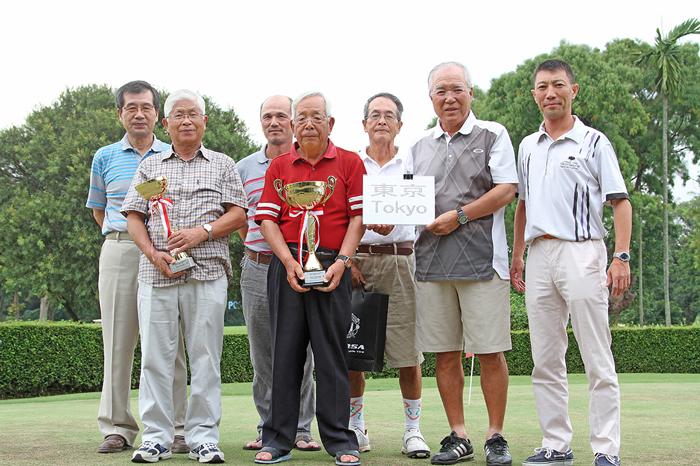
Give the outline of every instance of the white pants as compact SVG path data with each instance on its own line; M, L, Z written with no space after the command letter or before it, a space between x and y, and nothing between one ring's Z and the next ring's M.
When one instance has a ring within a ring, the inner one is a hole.
M129 445L133 445L139 430L138 424L131 413L130 405L132 368L134 352L138 339L137 280L140 250L126 233L110 233L105 240L101 249L99 265L99 295L101 312L104 358L104 377L98 416L98 426L103 438L115 433L124 437ZM183 435L187 404L187 372L184 347L181 337L176 361L174 383L172 388L175 405L175 435Z
M164 287L154 287L139 281L138 303L141 338L142 361L139 396L139 411L144 427L142 441L156 441L166 448L171 448L174 434L174 411L172 394L173 374L178 343L178 317L182 322L189 359L191 378L189 403L185 423L185 436L188 446L193 449L206 442L219 443L218 425L221 419L221 379L220 364L222 352L224 315L227 299L227 277L223 276L216 280L208 281L190 280L183 284Z
M608 321L608 291L605 287L607 260L607 254L602 240L572 242L555 239L536 239L529 247L526 271L526 301L534 365L532 380L540 425L544 436L542 445L564 453L570 446L574 434L568 415L568 389L565 356L568 345L566 327L570 315L574 334L579 346L589 384L590 403L589 407L590 439L594 453L618 455L620 446L620 398L618 381L611 349L611 337Z

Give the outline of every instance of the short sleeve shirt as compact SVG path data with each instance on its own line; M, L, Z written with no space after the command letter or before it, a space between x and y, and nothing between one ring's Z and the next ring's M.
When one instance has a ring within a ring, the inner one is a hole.
M102 234L113 232L127 232L126 220L120 211L121 207L138 165L142 159L169 149L170 145L163 143L155 137L152 145L145 155L141 155L138 150L133 147L126 134L121 141L101 148L94 155L91 168L90 187L86 207L105 211L105 216L102 228Z
M411 241L412 243L415 239L415 227L407 225L396 225L388 235L381 235L368 229L364 234L360 242L361 245L382 244L387 244ZM368 175L402 175L405 171L404 161L405 161L405 151L400 150L394 158L382 167L367 154L366 149L359 153Z
M298 244L303 216L291 209L288 203L282 200L274 186L275 180L280 180L282 186L301 181L322 181L328 183L328 178L332 176L336 180L332 194L318 211L319 225L319 246L328 249L339 250L346 233L350 217L362 214L362 177L365 173L365 168L357 153L338 148L329 140L328 148L322 157L313 165L301 158L297 152L298 142L290 152L277 157L271 163L266 175L264 189L256 211L256 223L260 224L264 220L272 220L278 224L286 242Z
M435 176L435 217L461 207L475 201L499 184L518 182L514 153L507 129L496 122L478 120L471 111L461 129L451 137L438 125L413 142L409 149L407 169L416 175ZM464 280L492 280L495 270L503 280L509 277L508 254L504 217L506 207L502 207L492 214L476 219L458 227L448 235L438 236L429 231L423 226L418 226L418 236L415 246L416 268L416 280L421 281Z
M246 237L244 242L245 246L252 250L260 253L271 254L272 250L260 232L260 226L255 222L258 203L262 194L263 188L265 184L265 174L272 161L265 156L266 145L260 150L250 155L237 163L237 168L239 172L247 198L248 206L248 228Z
M526 137L520 145L518 159L518 197L525 202L527 218L524 237L528 244L541 235L551 235L563 240L576 241L605 238L605 230L602 220L604 204L614 199L629 198L626 186L619 167L617 158L611 143L603 133L585 125L575 116L574 127L555 141L547 134L543 122L539 131Z
M148 232L154 248L162 251L166 250L167 242L159 212L153 215L151 209L153 202L147 200L136 192L135 185L159 176L167 177L165 197L173 201L174 206L167 211L171 227L183 229L200 227L216 220L226 212L226 205L231 204L247 209L244 190L234 161L228 156L201 147L193 158L186 161L170 149L162 154L147 158L139 165L121 210L125 216L130 210L146 214ZM187 251L197 265L178 278L170 278L162 275L150 261L142 254L140 259L138 280L156 287L169 286L184 283L189 279L203 280L215 280L226 274L230 281L232 274L228 244L229 236L202 242Z

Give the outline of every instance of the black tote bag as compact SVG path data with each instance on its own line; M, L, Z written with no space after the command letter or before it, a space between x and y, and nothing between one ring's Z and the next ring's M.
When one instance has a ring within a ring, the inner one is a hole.
M347 336L348 352L348 370L363 372L382 372L383 368L389 295L373 292L367 292L361 289L354 289L352 295L352 312L350 329Z

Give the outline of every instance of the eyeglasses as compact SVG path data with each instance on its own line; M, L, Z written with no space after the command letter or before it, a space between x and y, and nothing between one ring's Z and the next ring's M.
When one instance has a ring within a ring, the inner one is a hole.
M155 107L149 104L145 104L140 106L135 105L131 104L133 105L128 105L122 108L123 112L131 115L135 115L140 111L144 114L149 114L155 112Z
M433 92L433 95L439 98L445 98L451 93L454 98L457 98L463 95L467 92L467 90L463 88L456 88L451 90L439 89Z
M318 115L315 115L309 118L305 116L299 116L295 118L295 124L299 125L303 125L310 121L312 124L317 126L323 124L329 118L322 114Z
M369 121L379 121L383 116L385 120L388 124L397 120L397 116L392 113L386 113L382 114L382 113L377 112L369 115L368 118Z
M193 122L202 120L205 115L192 112L193 113L177 113L168 117L178 122L180 122L187 118L191 121Z

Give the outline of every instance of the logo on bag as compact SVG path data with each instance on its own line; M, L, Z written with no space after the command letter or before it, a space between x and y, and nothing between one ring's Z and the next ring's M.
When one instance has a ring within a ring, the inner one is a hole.
M355 338L360 328L360 320L354 313L352 314L351 315L351 325L348 333L347 338Z

